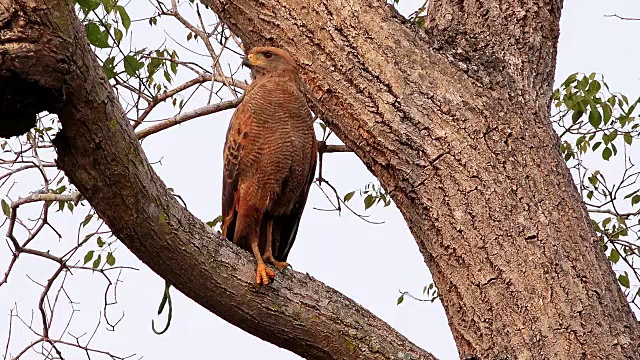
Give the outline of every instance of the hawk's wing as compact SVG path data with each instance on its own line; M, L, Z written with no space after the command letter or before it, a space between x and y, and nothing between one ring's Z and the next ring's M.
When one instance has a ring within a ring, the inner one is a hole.
M239 106L232 117L227 133L224 149L223 159L224 165L223 169L222 200L222 230L223 236L232 241L234 240L235 224L237 213L237 203L238 199L237 194L242 169L240 163L247 146L248 135L252 125L253 121L251 112L248 106L243 102Z
M274 227L273 236L279 239L277 245L273 250L273 254L275 259L282 262L286 261L287 257L296 237L300 221L308 196L311 185L314 179L317 159L317 143L314 137L313 146L313 151L304 185L305 187L296 200L294 205L290 213L279 216L274 219Z

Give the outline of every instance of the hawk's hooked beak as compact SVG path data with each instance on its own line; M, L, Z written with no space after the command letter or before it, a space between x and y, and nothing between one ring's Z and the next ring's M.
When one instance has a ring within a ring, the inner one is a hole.
M247 55L249 56L245 56L242 61L242 65L250 68L252 66L252 62L251 61L253 57L253 55Z

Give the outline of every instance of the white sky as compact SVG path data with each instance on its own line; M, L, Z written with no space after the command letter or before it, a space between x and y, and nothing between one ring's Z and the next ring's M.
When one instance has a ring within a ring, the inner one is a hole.
M417 344L441 359L458 359L457 351L441 303L421 303L407 299L399 306L395 306L399 288L418 294L432 279L399 211L394 206L369 210L373 220L385 220L384 225L370 225L347 213L339 217L336 213L316 211L311 207L327 208L328 204L320 191L314 185L289 261L296 270L308 273L357 301ZM132 256L123 245L116 252L118 264L139 267L141 271L124 273L118 291L119 305L112 311L116 319L123 310L126 315L114 333L106 331L102 325L92 345L120 355L136 353L148 359L178 359L223 358L246 359L259 356L263 359L296 359L300 357L246 334L213 315L172 289L174 313L171 329L161 337L153 334L150 328L151 318L164 325L164 317L154 317L163 289L163 281ZM640 71L637 66L638 51L636 43L640 22L627 22L603 16L611 13L640 18L640 4L635 1L615 1L571 0L564 3L556 79L561 81L574 71L604 73L611 88L636 98L640 88ZM163 161L154 167L166 183L182 196L193 213L207 222L219 214L222 147L231 110L223 113L192 121L149 138L142 143L150 161ZM22 256L7 286L0 288L0 354L4 353L9 311L17 301L20 315L28 319L41 291L24 274L45 282L53 268L45 262ZM79 303L70 331L76 335L93 330L102 310L104 283L99 276L82 273L71 278L68 287L74 300ZM356 157L350 154L328 154L325 158L324 175L343 193L362 188L369 182L376 182ZM54 220L66 236L75 236L78 222L85 215L78 212L72 220L67 214L56 215ZM10 351L14 354L33 338L23 325L14 323ZM147 32L143 35L134 33L140 46L164 41L165 34L160 31L149 31L145 22L133 25ZM60 245L53 233L47 233L35 245L54 251L65 248L65 238ZM24 196L39 186L35 179L23 179L12 194ZM422 4L422 0L400 0L400 11L406 14ZM0 273L4 273L9 260L8 248L0 243ZM68 352L68 359L84 358L78 353ZM128 5L129 13L135 18L135 5ZM38 355L30 353L22 359L39 359ZM362 210L361 199L355 197L353 201ZM62 326L66 319L61 312L59 320ZM168 113L155 115L160 118L172 115ZM381 270L371 276L374 266ZM167 46L178 48L169 40Z

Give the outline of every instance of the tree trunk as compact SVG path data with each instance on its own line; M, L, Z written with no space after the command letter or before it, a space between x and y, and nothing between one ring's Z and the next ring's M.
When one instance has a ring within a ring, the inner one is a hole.
M311 96L317 98L316 111L380 180L402 212L433 275L461 355L482 358L546 359L585 358L594 359L637 358L640 347L640 330L593 231L588 216L560 152L559 141L548 119L562 2L548 0L539 2L432 0L426 29L418 29L380 0L322 1L312 6L301 0L204 0L249 47L268 44L286 48L299 62Z
M1 104L12 107L14 116L0 118L0 133L15 135L35 124L35 114L44 109L58 114L63 127L54 141L58 155L57 163L123 244L153 270L190 298L227 321L258 337L310 359L435 359L431 355L413 344L387 324L345 296L309 276L290 270L279 276L274 284L264 288L255 286L255 261L251 255L220 236L180 205L151 167L114 93L88 44L84 30L75 15L70 1L0 0L0 88L7 93L0 95ZM33 95L40 93L49 95L43 99Z
M547 0L529 4L521 1L432 1L426 30L417 29L380 0L319 0L312 6L304 0L205 0L248 45L273 44L289 50L300 63L317 111L381 181L403 213L436 282L461 354L483 359L604 358L636 358L640 342L640 330L590 226L590 222L559 151L558 140L548 120L561 2ZM0 85L10 81L48 92L56 101L43 102L18 86L0 86L2 101L18 109L48 110L58 113L64 129L56 141L59 164L120 240L150 267L191 298L228 321L257 336L311 359L419 359L431 357L361 307L320 283L295 272L273 287L258 291L249 284L254 271L251 256L219 238L179 205L151 168L87 44L69 3L28 0L0 0ZM0 130L16 124L3 119ZM30 119L25 110L14 119ZM11 128L12 135L27 125Z

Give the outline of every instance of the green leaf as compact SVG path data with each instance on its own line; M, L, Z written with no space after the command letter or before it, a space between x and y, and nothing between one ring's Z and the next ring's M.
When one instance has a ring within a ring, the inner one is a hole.
M367 195L364 200L364 202L365 210L366 210L372 206L375 202L375 197L371 195Z
M131 24L131 20L128 14L123 6L118 5L116 8L118 12L121 19L123 25L127 32Z
M138 61L136 57L131 55L127 55L124 59L124 65L125 71L128 75L132 77L135 76L138 71L144 67L144 65L142 62Z
M221 223L223 219L222 214L211 221L207 222L206 224L211 227L215 227L218 223Z
M77 0L78 5L84 10L88 12L94 10L98 8L100 4L100 2L96 0Z
M85 227L90 222L93 217L93 215L91 214L87 214L84 219L82 223L81 224L82 227Z
M638 103L638 101L636 101L636 102L632 104L626 112L626 115L629 116L632 114L636 107Z
M587 77L583 77L581 80L580 79L576 85L576 88L580 90L585 91L586 90L588 85L589 85L589 80Z
M591 125L595 128L598 128L602 122L602 117L595 105L591 105L591 108L589 114L589 121Z
M343 201L346 203L347 202L351 200L355 193L355 191L352 191L344 195Z
M572 74L564 81L562 85L565 87L569 86L571 84L576 80L578 73L573 73L575 74Z
M602 107L603 115L603 120L605 125L609 123L610 120L612 115L612 110L608 103L604 103L600 106Z
M111 56L106 59L103 64L103 69L107 78L107 80L109 80L115 77L115 67L114 63L115 61L115 57Z
M101 0L101 4L102 3L104 8L106 12L110 12L112 11L115 4L114 5L114 0Z
M108 36L107 32L101 30L97 24L93 22L89 22L85 26L86 31L88 40L90 44L98 48L110 48L108 41Z
M98 236L97 241L97 245L101 248L105 245L105 241L100 237L102 236Z
M608 161L611 157L612 156L612 152L611 148L607 147L602 151L602 157L603 159Z
M620 115L618 118L618 121L622 127L626 126L628 122L632 122L630 121L633 119L628 116L624 115Z
M623 198L626 199L630 198L639 192L640 192L640 189L638 189L628 194Z
M11 209L9 204L3 199L1 201L2 210L4 214L8 217L10 217L11 213Z
M149 61L147 65L147 71L149 74L149 76L153 75L160 67L162 65L162 61L159 57L154 57L149 60Z
M629 133L624 133L623 137L626 144L631 145L633 140L633 138L631 134Z
M93 261L92 267L93 269L97 269L99 267L101 260L101 254L99 254L97 258Z
M608 258L614 264L616 264L620 259L620 254L616 248L613 248Z
M404 300L404 294L402 294L397 300L397 305L400 305Z
M85 254L83 261L84 261L84 264L86 264L93 259L94 252L92 249Z
M123 38L123 33L120 29L116 28L114 28L114 33L115 41L117 44L121 44L120 43Z
M632 206L636 205L636 204L640 203L640 195L634 195L631 200Z
M601 85L599 81L591 79L592 80L589 85L587 92L588 94L592 96L596 94L600 91L601 87Z
M170 65L171 71L175 74L173 75L177 74L178 70L178 63L174 61L173 62L172 61Z
M106 261L108 265L113 266L115 265L116 260L112 252L108 252L107 256L106 257Z
M627 272L625 272L625 273L618 276L618 280L621 285L626 288L628 288L630 287L630 283L629 278Z
M572 117L572 122L575 123L581 118L584 113L580 110L577 110L573 112Z

